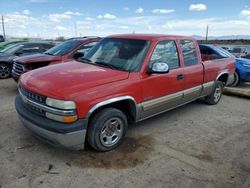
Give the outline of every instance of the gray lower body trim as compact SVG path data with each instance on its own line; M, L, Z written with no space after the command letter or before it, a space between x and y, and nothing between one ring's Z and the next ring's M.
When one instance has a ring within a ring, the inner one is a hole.
M202 94L200 95L204 96L208 96L207 95L211 94L212 90L213 91L215 84L215 82L213 81L209 82L208 82L204 84L203 83Z
M75 150L79 150L84 149L85 140L86 134L86 129L85 129L78 131L67 133L56 133L42 128L37 126L31 122L20 116L19 117L24 126L35 134L38 138L47 143L58 146L62 146L67 148Z
M183 92L178 92L173 94L165 96L155 99L141 103L141 115L140 119L143 119L149 116L151 116L155 114L161 113L161 112L173 107L173 106L177 106L180 104L183 97Z
M137 121L140 121L149 118L153 116L167 111L183 105L196 100L197 99L208 95L213 91L214 87L214 81L212 81L199 86L198 86L188 89L172 94L148 101L142 103L137 105Z

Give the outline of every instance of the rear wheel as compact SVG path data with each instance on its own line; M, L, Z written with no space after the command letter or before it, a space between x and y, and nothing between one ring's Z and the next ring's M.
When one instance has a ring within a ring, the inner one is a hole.
M9 78L11 74L11 66L5 63L0 63L0 79L2 79Z
M240 77L238 73L236 72L235 72L231 81L230 82L229 86L232 87L233 87L237 86L240 82Z
M87 138L89 143L95 150L100 151L109 151L114 149L120 145L121 144L126 133L127 125L128 127L127 119L123 112L117 109L113 108L109 108L102 110L95 115L91 121L88 129Z
M220 100L222 96L223 90L224 85L223 84L221 81L216 81L215 83L215 87L213 91L210 95L205 97L205 102L208 104L213 105L217 104Z

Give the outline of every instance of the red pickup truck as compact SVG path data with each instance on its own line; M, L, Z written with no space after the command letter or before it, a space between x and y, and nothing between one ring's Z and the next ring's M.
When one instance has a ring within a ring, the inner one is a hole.
M99 37L79 37L77 38L72 38L65 41L50 49L43 53L32 55L25 56L21 57L15 59L13 66L12 72L12 76L15 81L18 81L20 75L26 72L39 68L49 65L61 63L70 61L73 59L77 59L78 57L82 57L86 51L87 51L97 43L100 39Z
M54 145L58 145L73 149L84 149L85 139L96 151L108 151L117 147L122 141L125 135L128 123L137 122L177 107L203 97L206 103L213 105L220 101L223 89L230 75L234 74L235 66L235 58L224 58L203 62L197 42L191 37L160 35L130 34L128 35L115 35L104 38L87 53L85 57L69 63L54 65L29 72L22 75L19 84L19 96L16 97L15 106L23 125L29 129L42 140Z

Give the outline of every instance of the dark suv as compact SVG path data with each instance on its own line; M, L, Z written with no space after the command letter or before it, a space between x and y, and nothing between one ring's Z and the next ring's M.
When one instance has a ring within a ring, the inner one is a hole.
M40 53L42 53L51 48L55 45L51 43L39 42L21 42L23 43L18 43L10 46L0 51L0 79L2 79L7 78L11 76L11 72L13 64L13 60L18 57L23 56Z
M85 53L99 41L101 39L98 37L83 37L79 38L72 38L65 41L59 44L45 52L41 54L32 55L18 58L16 59L15 60L12 72L12 76L15 81L18 81L20 75L26 72L49 65L66 62L71 61L80 57L84 56L84 52Z

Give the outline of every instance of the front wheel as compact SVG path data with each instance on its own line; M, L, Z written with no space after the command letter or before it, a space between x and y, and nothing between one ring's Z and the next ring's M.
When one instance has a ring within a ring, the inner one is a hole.
M9 65L5 63L0 63L0 79L5 79L10 77L11 73L11 69L10 65Z
M223 91L223 87L224 87L222 82L220 81L216 81L215 83L215 87L213 91L210 95L205 97L205 102L208 104L213 105L217 104L220 100L222 96Z
M124 113L117 109L113 108L106 108L97 113L90 122L88 130L87 137L89 144L97 151L109 151L114 149L120 145L121 144L126 133L126 130L128 126L127 119Z

